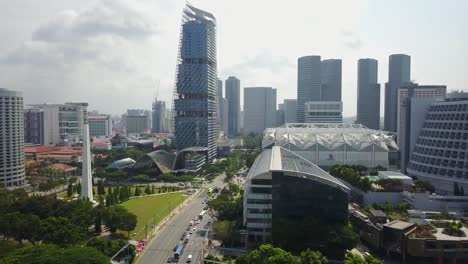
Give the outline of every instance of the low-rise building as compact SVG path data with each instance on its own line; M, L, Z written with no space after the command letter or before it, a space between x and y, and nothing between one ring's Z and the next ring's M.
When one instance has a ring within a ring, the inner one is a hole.
M75 147L53 146L26 146L24 149L26 158L29 158L41 163L45 161L52 161L55 163L67 163L82 162L82 147Z

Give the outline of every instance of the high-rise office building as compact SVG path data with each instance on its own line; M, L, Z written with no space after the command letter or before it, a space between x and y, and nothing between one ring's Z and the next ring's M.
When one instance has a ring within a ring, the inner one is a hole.
M389 70L388 81L385 85L385 102L384 125L384 130L395 132L397 132L397 118L398 90L401 86L410 82L411 62L411 57L407 55L403 54L394 54L389 56Z
M4 187L10 187L21 186L25 184L25 166L24 143L24 129L23 100L22 93L1 88L0 89L0 184Z
M369 128L379 130L380 128L380 84L378 84L378 63L376 59L359 59L358 62L357 101L357 118L356 123L361 124Z
M223 82L222 80L218 78L217 81L217 108L218 126L218 131L224 130L223 129Z
M398 123L397 127L398 135L397 140L400 151L400 170L405 174L408 161L415 146L416 141L424 122L424 117L432 102L443 99L446 93L446 86L428 85L420 85L413 83L404 85L398 89L398 107L397 111L398 115Z
M149 132L151 128L151 113L149 110L137 109L128 109L125 118L126 132L129 133L142 133Z
M342 116L342 102L338 101L311 101L305 103L305 123L343 123Z
M285 122L285 106L283 102L282 104L278 104L278 110L276 112L276 126L280 126L284 124Z
M276 89L269 87L248 87L244 89L244 132L247 134L252 132L257 133L261 133L267 128L276 127L276 95Z
M342 88L342 59L328 59L321 62L321 101L336 101L341 102L342 100L341 96Z
M44 134L45 130L44 125L45 125L44 116L44 111L33 111L30 109L24 109L24 142L26 143L40 145L44 145L44 138L45 138Z
M230 76L225 82L225 89L226 97L229 102L228 117L228 135L237 135L240 131L240 80L234 76Z
M411 155L407 170L409 176L416 177L420 180L429 180L435 188L437 193L442 194L454 194L458 191L459 194L468 192L468 122L468 93L453 92L455 93L448 94L446 99L433 102L426 113L424 121Z
M295 99L285 99L284 102L285 119L285 123L296 123L297 121L298 101Z
M30 108L26 110L27 115L35 115L32 113L43 113L43 134L42 132L43 139L40 141L45 145L55 145L77 143L83 138L84 118L87 112L88 103L67 103L63 104L40 104L30 105ZM27 134L31 132L24 132Z
M180 38L179 55L177 65L176 84L174 96L174 114L176 143L179 150L195 146L208 148L208 161L216 157L217 117L217 70L216 47L216 19L212 14L187 4L183 12L183 18Z
M167 132L168 130L166 126L166 105L164 101L159 101L155 99L152 106L152 127L151 129L152 133L158 133Z
M229 103L228 99L224 98L223 98L221 102L221 116L222 114L221 121L221 128L224 132L224 135L227 135L228 128L229 122L228 110L229 108Z
M297 97L298 103L297 122L305 122L305 103L309 101L319 101L322 99L321 94L321 85L322 81L321 76L321 56L305 56L298 59L298 70Z
M306 103L309 102L341 102L342 78L342 61L339 59L330 59L321 61L321 56L306 56L298 59L298 87L297 91L298 101L298 109L297 122L307 122Z

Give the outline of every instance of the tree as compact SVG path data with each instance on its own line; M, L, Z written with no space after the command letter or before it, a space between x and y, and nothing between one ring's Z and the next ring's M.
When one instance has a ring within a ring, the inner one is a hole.
M70 180L67 187L67 197L71 197L73 194L73 186Z
M80 182L78 182L77 185L77 192L80 196L81 192L82 187Z
M45 243L50 243L58 245L63 247L72 245L84 239L84 234L80 228L69 221L68 218L62 217L50 217L41 222L41 240Z
M63 253L62 260L61 258L62 263L79 264L110 264L109 258L102 253L97 250L97 249L89 247L72 247L64 250Z
M105 189L104 184L102 179L99 179L98 181L97 192L98 190L98 195L104 195L105 193Z
M135 190L134 196L140 196L141 194L141 192L139 186L137 186Z
M17 264L29 263L40 264L59 264L63 263L72 264L111 264L108 258L96 249L88 247L73 247L65 249L62 249L55 245L42 244L40 245L34 245L25 247L15 251L2 260L2 263Z
M364 258L367 264L382 264L382 262L371 255L366 255L365 258Z
M327 258L324 256L318 251L311 251L310 249L306 249L308 250L301 252L300 256L301 260L301 264L327 264L328 262Z
M125 213L127 214L122 214L120 221L119 228L120 230L127 231L127 239L131 238L130 237L130 231L131 231L136 227L137 223L137 216L129 212Z
M151 194L151 190L148 184L145 188L144 192L146 192L144 193L148 195Z
M156 186L152 185L151 190L151 194L155 194L155 187Z
M233 239L237 226L237 222L235 221L230 221L224 220L226 221L218 221L214 223L213 228L214 233L217 240L220 240L224 242L222 243L228 243L233 241Z
M115 233L119 229L126 231L130 231L134 229L136 225L136 216L128 211L124 207L120 206L111 206L106 209L103 215L103 219L105 224L109 229L111 233Z
M265 244L252 251L247 255L239 257L236 261L237 264L242 264L246 263L251 264L288 264L293 263L294 259L293 255L291 253L287 252L280 248L276 248L269 244Z
M366 264L365 260L360 256L352 253L348 253L346 256L345 260L345 264Z

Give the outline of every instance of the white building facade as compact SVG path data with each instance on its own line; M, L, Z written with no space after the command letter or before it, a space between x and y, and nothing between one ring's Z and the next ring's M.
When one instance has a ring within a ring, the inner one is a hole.
M1 88L0 89L0 186L5 187L12 187L23 186L25 183L25 165L24 142L24 126L23 103L22 93Z
M262 148L270 148L273 146L280 146L289 150L299 155L309 161L323 168L327 168L337 164L358 165L363 165L369 168L380 166L388 168L390 164L389 153L398 151L398 147L395 141L395 134L382 131L369 129L361 125L341 124L326 124L296 123L294 124L288 123L280 127L265 129L262 144Z

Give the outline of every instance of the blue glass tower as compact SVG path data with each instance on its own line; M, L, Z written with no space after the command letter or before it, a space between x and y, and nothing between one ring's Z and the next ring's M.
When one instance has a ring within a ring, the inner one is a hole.
M183 12L183 15L176 76L176 82L174 92L174 103L173 114L177 149L181 150L188 147L207 147L208 160L212 160L216 155L217 117L217 72L216 49L216 18L211 14L187 4Z

